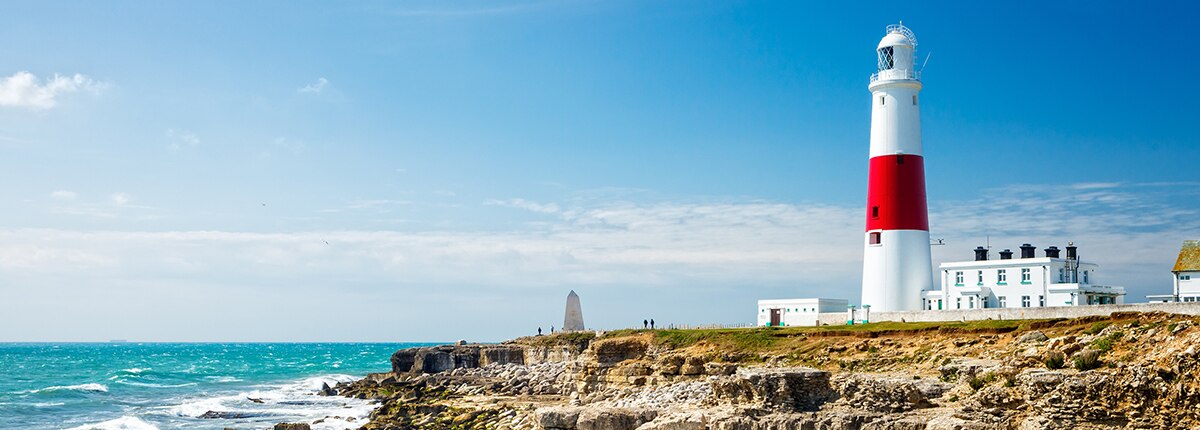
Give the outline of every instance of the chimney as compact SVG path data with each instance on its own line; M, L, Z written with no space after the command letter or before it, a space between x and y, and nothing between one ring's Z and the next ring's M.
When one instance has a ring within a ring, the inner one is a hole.
M1077 247L1072 243L1074 242L1069 242L1065 249L1066 249L1066 258L1072 260L1078 260L1077 251Z
M1060 250L1055 246L1049 246L1051 247L1045 249L1045 251L1046 257L1053 258L1059 258Z
M1035 258L1036 247L1035 247L1028 243L1020 245L1021 253L1021 258Z
M984 261L988 260L988 249L980 246L974 250L975 254L975 261Z
M1003 260L1011 260L1013 255L1013 253L1010 249L1006 249L1000 252L999 251L1000 259Z

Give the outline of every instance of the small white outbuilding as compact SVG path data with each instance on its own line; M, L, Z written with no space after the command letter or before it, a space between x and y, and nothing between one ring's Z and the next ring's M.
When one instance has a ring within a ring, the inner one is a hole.
M814 298L801 298L799 299L767 299L758 301L758 310L757 325L770 327L789 326L813 326L818 325L818 313L831 313L836 312L845 313L848 308L848 301L844 299Z

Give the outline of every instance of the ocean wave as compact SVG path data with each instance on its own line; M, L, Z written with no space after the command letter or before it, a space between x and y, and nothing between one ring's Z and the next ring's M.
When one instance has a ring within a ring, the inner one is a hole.
M69 429L67 430L159 430L158 427L139 418L131 416L123 416L123 417L115 419L92 424L87 424Z
M357 379L348 375L335 374L302 379L286 384L263 386L259 389L230 395L191 399L180 404L162 409L162 413L175 416L197 418L240 418L264 423L295 420L304 422L324 417L326 421L312 427L315 429L338 429L359 427L377 405L370 401L333 396L329 397L315 395L324 384L332 385Z
M199 385L194 382L183 383L177 384L162 384L150 383L127 381L117 380L116 383L124 385L143 387L152 388L176 388L192 386Z
M221 383L240 382L244 380L231 376L207 376L203 379L217 383Z
M84 384L66 386L55 386L19 392L18 394L33 394L54 392L61 391L95 392L108 392L108 387L104 385L96 383L86 383Z

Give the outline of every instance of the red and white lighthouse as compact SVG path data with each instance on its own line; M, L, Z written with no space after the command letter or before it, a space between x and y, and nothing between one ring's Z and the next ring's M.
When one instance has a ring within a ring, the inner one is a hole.
M871 76L869 88L872 94L872 116L870 142L869 178L861 304L869 306L875 312L922 310L921 291L932 288L932 274L918 94L922 88L919 73L915 67L917 41L912 31L902 25L890 25L878 46L878 72Z

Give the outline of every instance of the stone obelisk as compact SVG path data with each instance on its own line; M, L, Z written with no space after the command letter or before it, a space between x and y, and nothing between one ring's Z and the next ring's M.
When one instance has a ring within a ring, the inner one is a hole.
M584 330L584 324L579 296L572 290L567 297L565 312L564 322L562 327L563 331L579 331Z

